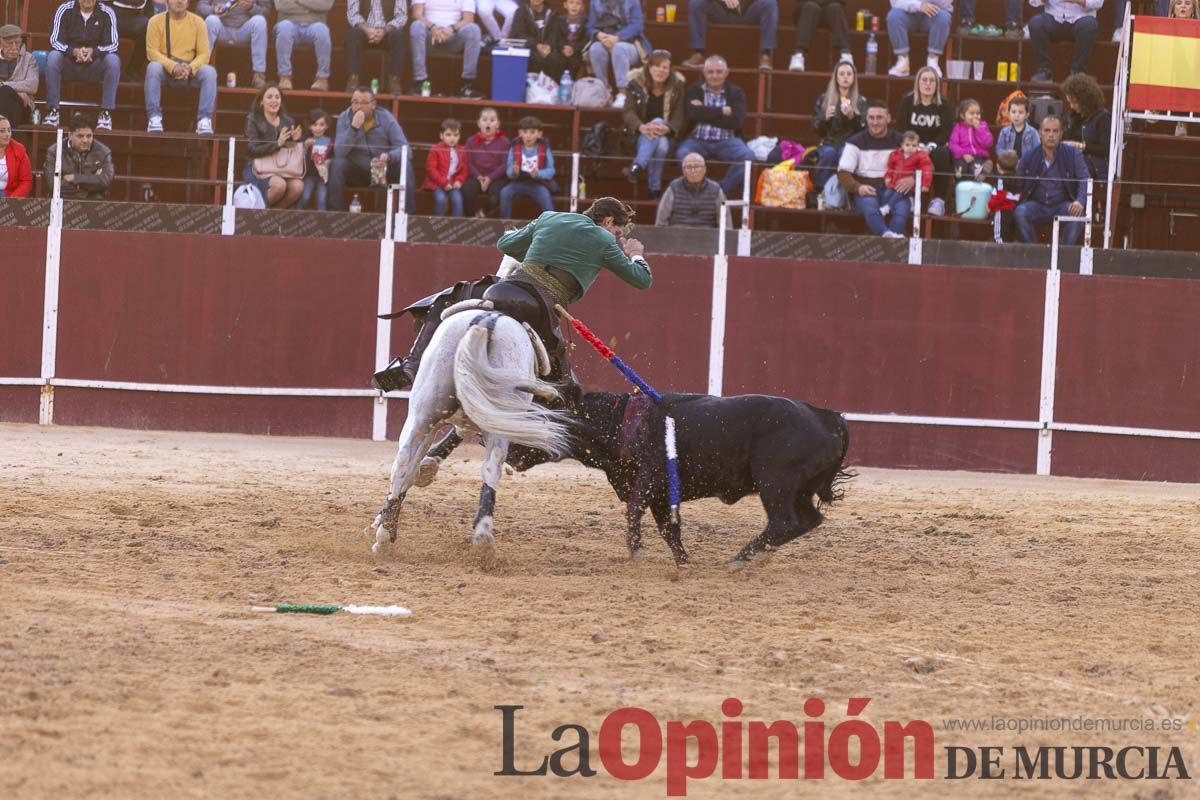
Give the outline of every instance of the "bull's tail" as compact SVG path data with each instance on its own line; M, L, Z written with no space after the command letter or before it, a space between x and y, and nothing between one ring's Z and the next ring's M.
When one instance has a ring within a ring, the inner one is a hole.
M844 417L836 412L827 412L830 420L835 426L842 440L842 447L841 454L837 462L819 476L816 491L819 502L818 506L833 503L844 499L845 484L855 477L857 473L843 467L850 443L849 427Z
M516 443L548 452L557 457L567 456L570 448L569 419L566 414L531 404L527 393L557 395L553 386L518 368L491 365L488 355L488 343L492 334L486 326L471 324L457 346L454 359L455 394L466 415L479 429ZM518 334L530 346L525 331Z

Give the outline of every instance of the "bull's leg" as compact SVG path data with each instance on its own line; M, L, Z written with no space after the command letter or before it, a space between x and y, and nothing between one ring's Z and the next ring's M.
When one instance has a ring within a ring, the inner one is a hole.
M627 531L626 535L628 548L631 560L640 560L643 556L641 524L645 508L639 497L631 494L626 507Z
M481 488L479 507L474 523L473 544L478 545L484 544L489 545L494 544L494 513L496 492L503 473L503 467L507 454L509 444L508 440L489 434L485 436L486 453L482 468L483 484Z
M671 519L669 506L666 500L658 500L651 503L650 507L661 535L668 546L677 565L683 565L688 563L690 559L682 543L681 534L681 523Z
M457 428L452 428L446 435L432 446L420 463L419 471L414 484L419 487L427 487L432 483L436 476L442 462L446 458L462 443L463 439Z
M769 520L764 531L745 545L733 560L734 565L742 563L763 552L770 550L796 537L802 532L801 523L795 504L798 487L791 485L767 484L759 493Z

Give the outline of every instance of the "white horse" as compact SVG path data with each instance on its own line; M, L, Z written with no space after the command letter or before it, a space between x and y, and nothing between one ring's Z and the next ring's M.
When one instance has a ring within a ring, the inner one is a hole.
M406 494L417 480L421 465L437 431L446 424L483 434L486 453L482 469L483 479L478 511L473 526L473 544L491 546L494 542L494 499L511 442L539 449L560 457L569 452L569 414L533 404L533 398L558 399L557 389L537 376L550 370L545 348L530 327L492 310L478 301L467 301L448 308L423 357L409 399L408 413L399 441L399 450L391 471L391 486L387 501L371 525L375 540L371 550L377 555L396 540L400 510Z

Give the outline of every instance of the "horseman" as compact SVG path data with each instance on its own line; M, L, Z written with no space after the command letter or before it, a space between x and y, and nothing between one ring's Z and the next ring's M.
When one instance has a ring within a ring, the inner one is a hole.
M382 318L392 318L411 311L420 327L410 355L395 359L385 369L375 374L373 384L383 392L409 388L415 379L421 357L441 320L442 311L466 300L481 300L519 321L528 323L545 343L551 360L551 371L545 380L558 383L574 382L554 305L567 306L581 299L604 269L612 272L627 283L639 289L649 289L653 278L641 242L628 236L634 214L630 207L613 197L598 198L584 213L546 212L524 227L504 234L497 242L498 249L521 264L505 277L487 276L477 281L465 281Z

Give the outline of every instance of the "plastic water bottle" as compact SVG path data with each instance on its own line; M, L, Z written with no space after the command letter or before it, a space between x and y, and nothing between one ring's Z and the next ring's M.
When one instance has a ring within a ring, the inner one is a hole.
M558 91L558 100L560 105L569 105L573 83L571 75L569 71L564 71L563 75L560 81Z
M362 204L359 197L356 193L352 198L349 208L349 213L362 213Z
M871 75L877 74L878 51L879 47L877 39L878 25L878 17L872 17L871 31L866 46L866 57L864 69L864 74Z

